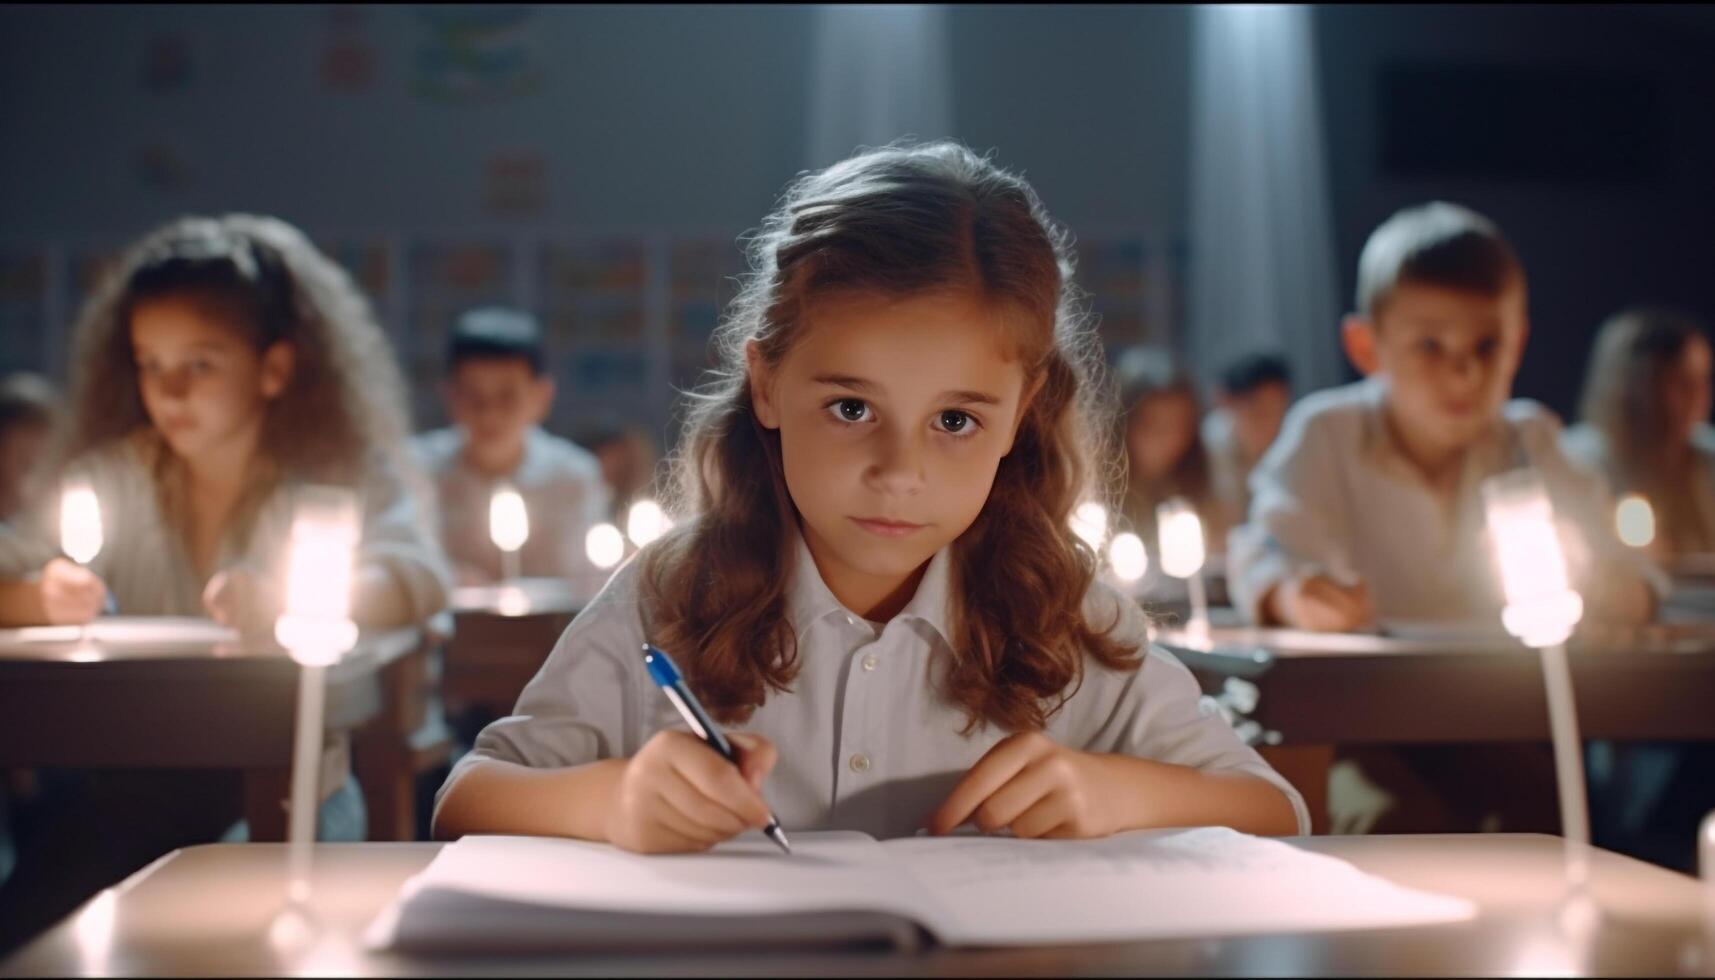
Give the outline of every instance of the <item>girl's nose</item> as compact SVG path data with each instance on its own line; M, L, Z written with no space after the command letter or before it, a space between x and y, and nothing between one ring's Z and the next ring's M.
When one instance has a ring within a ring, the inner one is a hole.
M163 393L172 398L184 398L188 392L190 384L189 372L181 368L163 372L161 386Z
M918 440L908 435L901 434L879 439L880 452L871 469L871 477L878 489L890 494L907 495L920 491L926 483L923 468L924 454Z

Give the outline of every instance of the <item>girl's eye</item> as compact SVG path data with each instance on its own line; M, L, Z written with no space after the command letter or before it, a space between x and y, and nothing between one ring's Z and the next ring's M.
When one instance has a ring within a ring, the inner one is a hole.
M869 406L862 399L846 398L835 401L828 406L833 412L834 416L842 422L854 424L866 421L871 413Z
M967 435L974 430L976 423L974 418L967 413L956 410L948 410L940 413L937 418L937 426L940 430L953 435Z

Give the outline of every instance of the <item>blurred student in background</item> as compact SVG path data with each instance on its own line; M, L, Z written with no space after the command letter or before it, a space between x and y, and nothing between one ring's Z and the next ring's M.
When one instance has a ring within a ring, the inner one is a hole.
M1580 547L1569 556L1570 575L1586 601L1585 619L1633 623L1649 620L1666 584L1646 561L1621 546L1613 531L1611 502L1600 482L1565 458L1558 445L1559 420L1535 402L1507 399L1529 329L1524 268L1493 222L1463 207L1439 202L1400 210L1372 232L1360 256L1356 311L1344 320L1344 347L1365 380L1306 396L1289 410L1281 434L1254 471L1249 521L1232 533L1229 573L1235 604L1255 623L1337 631L1429 621L1499 624L1503 597L1487 539L1481 481L1522 465L1538 470L1560 518L1578 527ZM1335 831L1555 830L1552 760L1543 745L1511 747L1375 749L1345 753L1331 781L1329 805Z
M41 472L60 411L60 398L52 383L40 376L29 372L18 372L0 379L0 522L10 521L22 515L39 487Z
M594 591L602 584L584 553L587 529L607 518L611 493L593 454L540 428L552 408L556 383L548 372L539 328L533 315L517 310L492 307L469 311L457 320L448 345L443 395L453 426L419 435L413 445L436 487L442 539L461 584L490 584L503 578L502 555L490 536L489 507L494 492L506 484L516 489L524 500L531 532L519 555L520 573L529 577L562 577Z
M1173 496L1190 500L1202 521L1207 549L1212 553L1223 552L1228 530L1241 515L1216 493L1210 454L1203 444L1199 428L1201 405L1193 381L1181 362L1169 350L1140 346L1123 352L1113 368L1120 390L1120 437L1126 453L1127 477L1121 512L1133 531L1143 539L1151 555L1157 554L1156 507Z
M1603 478L1614 495L1638 494L1648 502L1654 517L1654 536L1644 549L1666 564L1715 553L1715 446L1697 438L1711 411L1711 344L1705 327L1685 313L1665 309L1635 308L1614 315L1600 329L1595 343L1580 404L1581 422L1564 433L1565 452ZM1592 830L1597 844L1690 872L1697 823L1715 804L1715 785L1708 779L1715 753L1708 744L1593 741L1589 746Z
M1604 324L1596 340L1580 404L1581 423L1567 430L1562 443L1568 455L1602 476L1613 495L1638 494L1649 503L1655 519L1655 536L1650 548L1655 557L1671 562L1674 557L1715 553L1715 446L1701 444L1696 437L1711 411L1711 343L1703 326L1689 316L1669 310L1633 309L1615 315Z
M275 218L233 215L171 222L132 246L86 304L76 329L69 434L62 474L88 482L100 499L106 542L88 568L59 557L56 499L0 534L0 623L87 623L101 611L110 592L126 615L208 616L248 633L269 632L283 605L283 575L297 489L307 484L337 484L358 493L363 517L354 580L352 616L363 627L395 627L422 622L446 606L450 578L426 517L426 488L402 450L408 432L403 384L391 348L351 279L295 229ZM242 800L237 773L202 770L101 771L64 783L39 836L22 844L15 872L0 889L0 950L64 916L82 900L175 848L237 835ZM362 798L349 774L348 741L331 738L322 759L320 837L360 841L366 832Z
M1253 468L1277 436L1291 400L1290 369L1283 356L1273 353L1252 353L1232 361L1220 372L1216 397L1217 407L1205 416L1201 428L1203 442L1209 453L1213 490L1240 522L1248 512L1250 499L1248 480Z
M1460 620L1498 623L1503 598L1486 542L1481 480L1526 464L1540 472L1559 516L1581 528L1581 552L1568 557L1589 619L1639 623L1650 618L1664 584L1647 562L1628 552L1614 536L1611 502L1601 483L1566 458L1558 445L1559 420L1534 401L1507 400L1528 331L1525 275L1515 253L1492 222L1464 208L1439 202L1399 211L1371 234L1360 259L1356 311L1344 321L1344 347L1365 380L1308 395L1289 411L1280 436L1254 471L1249 521L1232 534L1231 575L1236 604L1255 622L1336 631L1376 625L1379 620Z

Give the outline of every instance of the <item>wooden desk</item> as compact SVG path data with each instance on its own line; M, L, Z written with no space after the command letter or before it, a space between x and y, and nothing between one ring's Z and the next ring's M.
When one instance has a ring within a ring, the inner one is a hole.
M587 601L566 583L556 579L524 579L508 585L458 588L453 594L454 634L446 645L440 687L450 715L475 707L496 717L510 715L523 688L538 671L562 633Z
M1327 773L1335 745L1465 743L1548 741L1549 733L1545 690L1539 654L1502 638L1407 638L1216 626L1203 638L1178 629L1160 632L1155 640L1215 685L1233 677L1257 686L1257 704L1248 716L1263 728L1262 752L1306 797L1318 828L1325 826ZM1569 653L1581 733L1584 738L1619 740L1715 740L1715 626L1708 624L1659 624L1634 629L1594 631L1574 638Z
M1526 975L1551 974L1710 974L1715 966L1715 924L1703 934L1700 887L1693 879L1609 852L1597 852L1592 863L1592 892L1605 915L1581 941L1567 942L1553 927L1563 868L1558 838L1530 835L1296 838L1295 846L1335 856L1400 884L1466 897L1479 905L1472 921L1427 927L1173 940L1012 950L932 948L918 953L790 954L413 958L362 951L357 938L409 876L426 866L441 844L318 845L312 886L325 930L321 941L296 948L271 946L267 929L283 895L285 848L281 845L211 845L178 851L103 894L0 965L3 975L154 974L546 975L557 974L980 975L1155 974Z
M115 617L99 620L81 643L75 626L0 630L0 768L60 767L234 769L244 772L245 813L253 840L284 840L299 668L284 651L269 642L247 641L207 620L154 617ZM421 633L411 629L364 635L355 649L328 671L326 730L353 733L353 762L364 788L373 838L411 840L413 804L408 779L401 781L390 769L401 760L403 739L421 723L420 680L425 650Z

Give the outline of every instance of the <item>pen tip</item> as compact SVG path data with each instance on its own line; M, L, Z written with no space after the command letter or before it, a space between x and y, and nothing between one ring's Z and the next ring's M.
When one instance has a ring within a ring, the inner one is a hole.
M777 825L767 830L769 837L777 843L785 853L792 853L790 844L783 830Z

